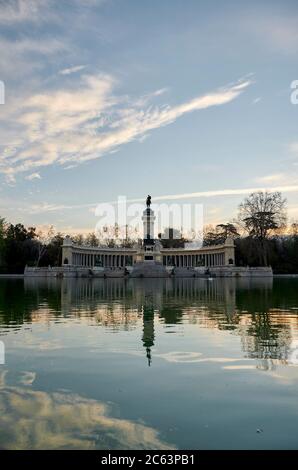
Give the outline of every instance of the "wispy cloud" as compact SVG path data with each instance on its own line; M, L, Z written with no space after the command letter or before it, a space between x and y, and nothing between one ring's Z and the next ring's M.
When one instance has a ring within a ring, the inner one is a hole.
M296 155L298 155L298 142L295 141L295 142L290 143L289 148L292 153Z
M63 69L59 71L59 74L62 75L69 75L77 72L82 70L86 68L86 65L77 65L79 66L75 66L68 68Z
M291 53L296 53L298 50L298 37L297 22L298 18L296 13L293 10L293 15L272 13L268 14L268 11L264 12L261 8L259 16L255 15L255 10L251 13L244 15L240 22L243 28L247 30L260 40L258 44L263 44L268 48L273 49L276 51L288 54Z
M25 178L30 181L34 180L35 179L41 179L41 177L39 173L35 172L36 173L33 173L29 175L28 174Z
M63 11L60 0L0 0L0 24L10 25L23 23L50 22L60 23L64 12ZM72 10L76 11L76 9L90 7L97 7L105 2L105 0L73 0L70 2L64 2L64 7L69 14Z
M215 190L175 194L156 196L152 197L153 202L178 200L208 198L214 198L224 196L243 196L248 195L254 192L263 191L279 191L283 193L298 193L298 185L276 186L242 188ZM70 210L85 209L89 209L90 212L95 212L96 206L103 201L97 201L97 202L78 204L52 204L47 202L19 207L13 209L32 214ZM144 197L139 198L135 198L127 199L127 203L144 203ZM104 201L105 202L111 204L117 204L118 200L112 201Z
M40 18L40 15L43 8L46 8L48 0L0 0L0 23L16 23L28 21L34 21Z
M283 173L273 173L275 174L271 174L259 177L256 178L256 182L262 184L266 184L283 183L287 181L288 181L288 175L286 175Z
M136 139L142 139L150 131L170 124L184 115L192 112L226 104L234 100L250 85L251 81L247 79L194 98L178 105L153 105L155 96L161 96L165 90L158 90L151 95L146 95L137 99L115 93L117 82L114 77L107 75L99 75L95 76L85 75L71 87L29 96L7 119L11 127L15 128L19 144L14 148L4 149L0 165L0 172L6 174L10 179L18 173L53 164L58 164L66 167L75 165L98 158L117 149L121 146Z

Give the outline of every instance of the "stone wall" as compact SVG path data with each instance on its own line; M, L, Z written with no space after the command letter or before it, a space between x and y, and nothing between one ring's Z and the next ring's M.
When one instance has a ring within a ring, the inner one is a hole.
M153 263L153 265L142 263L137 264L128 271L123 268L96 268L92 269L88 268L72 266L54 267L26 267L24 273L25 277L60 278L82 278L86 277L95 278L119 278L123 277L127 274L131 277L138 277L142 274L142 277L169 277L173 270L173 268L168 269L160 264ZM248 267L222 266L224 267L198 268L175 268L174 271L174 277L204 277L208 274L217 277L246 277L250 278L265 277L272 277L273 273L271 267ZM163 271L161 276L161 271Z
M273 277L273 272L271 267L240 267L232 266L230 267L213 267L209 268L210 274L219 277Z

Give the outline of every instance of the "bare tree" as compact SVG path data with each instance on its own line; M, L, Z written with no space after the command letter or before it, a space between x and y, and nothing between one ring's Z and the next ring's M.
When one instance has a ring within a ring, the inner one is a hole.
M132 227L128 225L121 227L117 224L110 226L105 226L97 229L96 233L99 245L105 247L124 247L128 248L133 246L136 242L138 238L139 233L137 227Z
M55 233L53 225L51 225L46 232L42 232L42 231L37 232L37 240L38 238L37 245L37 255L36 266L38 267L40 262L46 251L49 244L53 238Z
M267 250L268 240L275 232L285 227L286 225L286 201L282 196L280 192L260 192L262 191L250 194L239 207L239 223L247 232L250 237L258 241L260 263L267 266L268 262Z
M90 232L92 233L87 234L85 241L87 245L94 247L97 247L99 243L99 241L94 232Z
M298 236L298 221L294 221L291 225L291 234L296 237Z
M82 234L77 234L73 236L72 235L72 240L75 244L80 246L84 244L84 235Z

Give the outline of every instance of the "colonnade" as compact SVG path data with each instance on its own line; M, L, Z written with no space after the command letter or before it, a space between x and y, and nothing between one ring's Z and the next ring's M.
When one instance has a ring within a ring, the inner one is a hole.
M72 263L76 266L90 267L91 268L95 266L106 267L121 267L123 268L128 265L132 265L133 258L132 255L116 254L97 254L77 252L72 252Z
M133 266L135 262L143 261L145 257L145 252L139 252L136 250L99 250L93 249L84 250L83 247L68 245L63 245L62 262L63 265L71 265L81 267L125 268L127 266ZM189 252L191 251L165 249L158 252L156 258L152 252L152 259L157 259L158 262L162 262L164 266L173 266L179 268L212 267L230 265L234 265L234 246L225 245L220 249L209 250L205 249Z
M194 267L203 266L207 267L216 266L221 266L225 265L225 252L220 252L218 253L194 254L176 254L163 256L163 263L165 266L188 267Z

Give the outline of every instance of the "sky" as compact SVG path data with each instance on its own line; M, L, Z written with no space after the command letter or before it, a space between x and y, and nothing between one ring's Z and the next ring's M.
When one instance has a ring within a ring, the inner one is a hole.
M239 203L252 191L260 189L280 190L287 199L289 221L298 220L298 106L291 101L291 83L298 78L298 4L296 0L243 2L228 0L224 2L191 0L0 0L0 79L5 89L5 102L0 105L0 215L10 221L41 227L52 224L62 232L91 232L97 223L94 208L100 203L117 200L119 195L141 202L151 193L153 202L188 202L204 204L204 224L228 222L236 216Z

